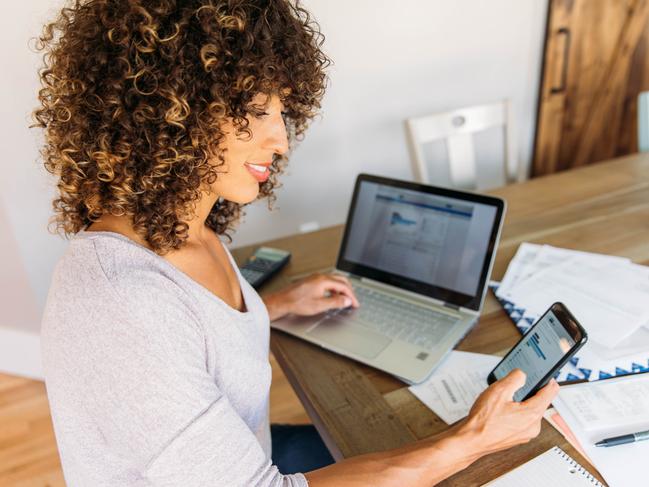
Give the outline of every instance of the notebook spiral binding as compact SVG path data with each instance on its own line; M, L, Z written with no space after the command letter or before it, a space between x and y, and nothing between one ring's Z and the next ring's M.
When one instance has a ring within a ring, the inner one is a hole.
M552 449L571 465L574 469L574 473L579 473L592 483L595 487L603 487L605 486L587 470L582 466L568 454L559 447L556 446Z

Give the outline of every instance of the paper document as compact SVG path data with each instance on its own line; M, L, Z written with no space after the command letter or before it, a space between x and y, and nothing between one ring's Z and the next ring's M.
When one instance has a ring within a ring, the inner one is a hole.
M560 264L574 258L586 259L591 262L596 262L600 264L626 264L631 262L628 258L604 254L600 254L561 248L548 245L543 245L530 265L530 270L534 272Z
M528 277L530 264L532 263L542 247L541 245L526 243L521 243L514 257L508 266L507 271L498 288L497 294L500 298L506 296L513 287L519 282Z
M531 312L540 315L554 302L561 301L571 310L587 331L590 339L608 347L615 346L636 331L649 320L649 306L645 306L649 299L649 268L633 265L620 266L607 264L603 265L580 257L576 257L556 266L551 267L537 273L517 286L509 295L511 300Z
M585 384L583 388L575 386L566 388L562 391L561 399L579 422L584 430L603 430L609 428L631 428L645 424L649 425L649 380L630 380L624 381L608 380L597 384Z
M593 354L593 358L597 358L602 361L611 361L615 363L619 363L618 359L622 357L630 357L635 358L638 364L647 362L646 358L649 356L649 328L645 325L637 330L623 341L619 343L613 348L609 348L592 341L588 343L578 354L585 357L585 351L587 350Z
M439 368L424 382L410 387L409 390L449 425L467 416L469 411L479 394L487 388L487 376L500 361L501 357L490 355L458 351L452 351Z
M647 471L646 463L649 456L649 440L609 447L596 447L595 443L605 438L642 431L649 430L649 410L646 405L649 397L649 374L638 374L588 383L563 386L557 399L552 403L584 449L590 459L611 487L639 487L639 479L646 479Z
M542 245L527 243L521 243L516 254L510 263L497 292L498 297L509 300L511 292L515 287L542 270L550 268L576 258L592 263L596 263L600 265L609 264L629 264L630 260L622 257L591 253L554 247L549 245Z

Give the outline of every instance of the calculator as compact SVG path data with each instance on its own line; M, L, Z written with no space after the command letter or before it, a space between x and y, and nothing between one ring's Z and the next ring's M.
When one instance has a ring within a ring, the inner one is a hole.
M283 250L267 247L260 247L254 253L240 269L242 276L256 289L257 289L283 268L290 260L290 252Z

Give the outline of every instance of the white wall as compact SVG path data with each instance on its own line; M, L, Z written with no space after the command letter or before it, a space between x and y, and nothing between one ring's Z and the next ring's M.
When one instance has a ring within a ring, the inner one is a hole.
M547 5L547 0L355 0L343 3L329 0L304 0L305 5L319 22L326 37L325 50L335 63L330 72L330 87L324 100L322 119L314 123L303 142L293 155L277 203L278 211L268 213L265 203L258 203L248 210L245 222L238 230L233 243L237 246L297 232L300 224L313 220L324 226L344 222L355 175L363 171L402 178L412 178L402 124L404 118L510 98L513 102L520 158L528 166L531 158Z
M325 49L335 63L330 72L330 88L324 100L323 117L314 123L304 141L294 153L274 212L267 212L265 203L253 205L234 238L236 246L297 232L300 224L316 220L322 227L344 221L354 176L363 171L404 178L411 177L401 121L406 117L508 98L514 102L521 158L530 161L547 0L403 0L399 1L357 0L348 2L325 0L304 0L304 4L318 20L326 36ZM18 246L0 254L0 273L11 267L24 271L24 287L12 294L0 291L0 308L19 311L5 314L0 324L35 330L34 320L43 307L53 266L65 247L65 241L46 232L47 221L51 211L52 185L38 158L38 131L28 129L29 114L36 104L38 56L28 50L28 39L39 33L40 26L62 2L58 0L31 0L7 3L0 22L0 62L3 67L0 130L3 153L0 176L0 204L7 220L0 223L0 231Z
M39 160L38 147L39 133L28 129L31 110L35 107L38 82L36 75L39 57L29 49L29 39L38 33L52 3L41 0L7 3L0 19L0 64L2 71L0 134L3 153L0 165L0 310L0 370L36 377L41 375L37 335L41 313L54 264L65 248L64 241L47 233L46 229L53 192L51 184Z

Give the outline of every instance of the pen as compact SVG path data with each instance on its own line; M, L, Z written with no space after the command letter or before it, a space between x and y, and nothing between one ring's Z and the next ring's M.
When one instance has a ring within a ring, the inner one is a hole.
M623 444L636 442L638 441L649 440L649 430L640 432L618 436L616 437L607 438L596 443L597 447L603 446L608 447Z

